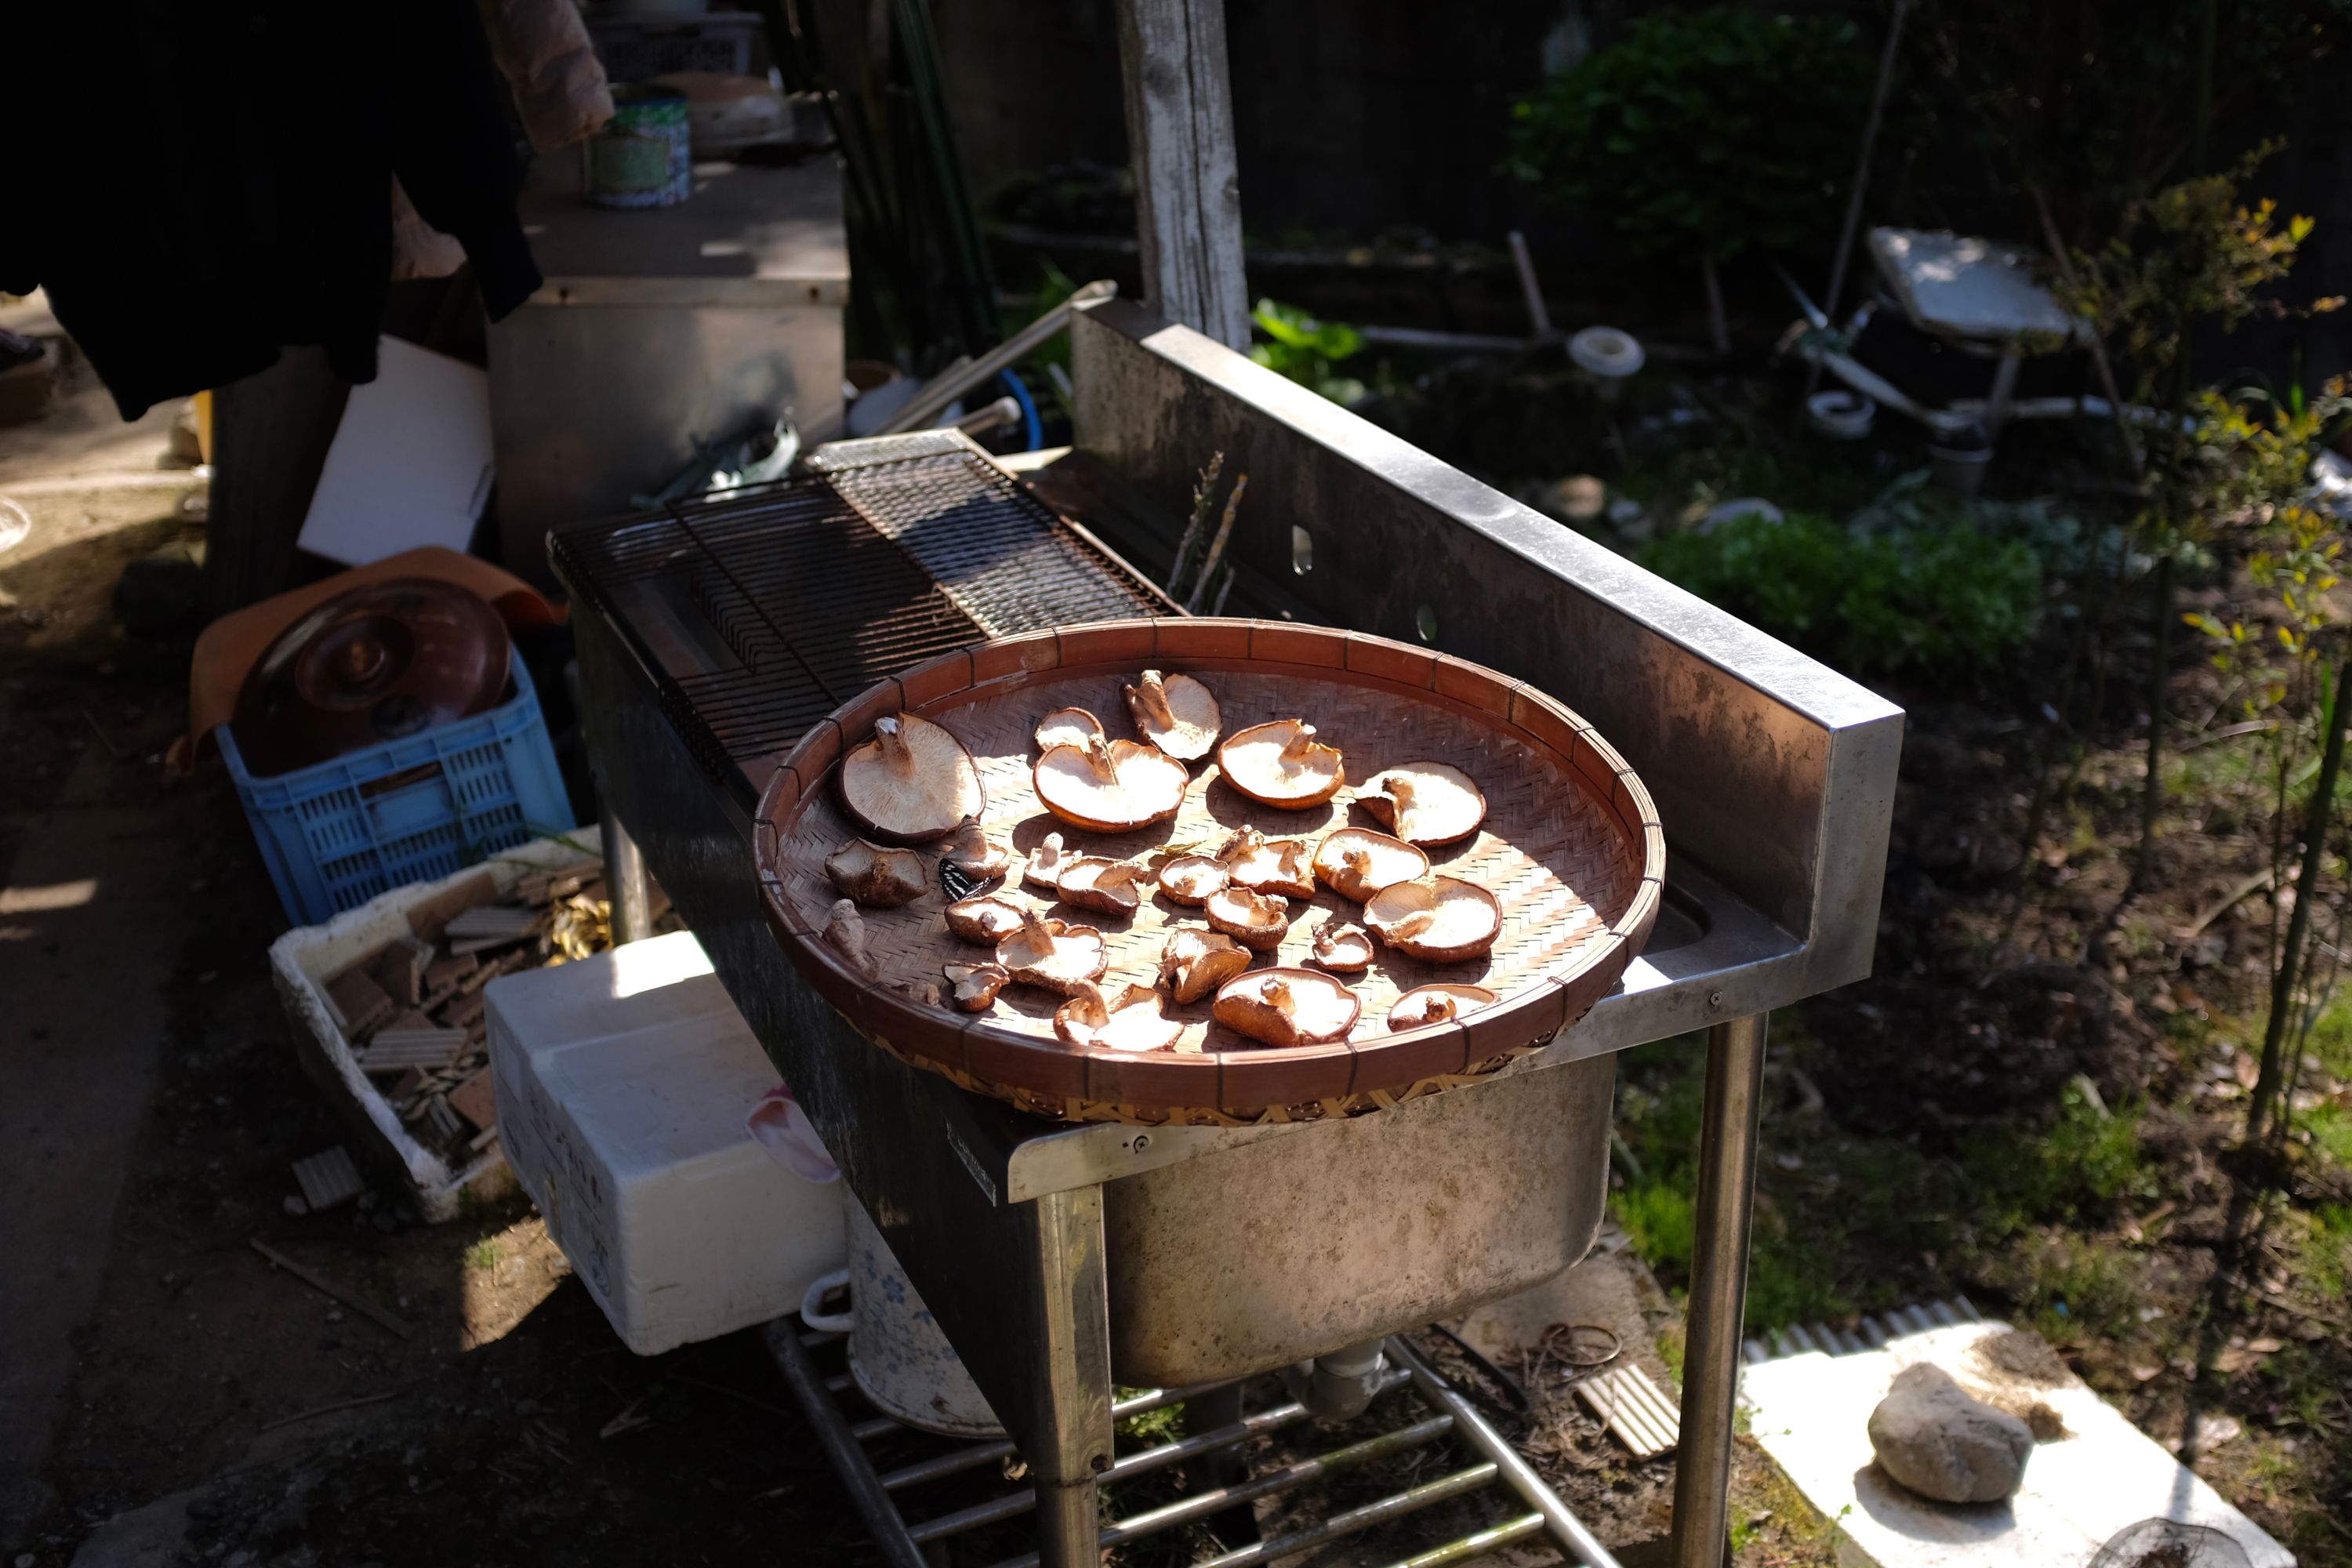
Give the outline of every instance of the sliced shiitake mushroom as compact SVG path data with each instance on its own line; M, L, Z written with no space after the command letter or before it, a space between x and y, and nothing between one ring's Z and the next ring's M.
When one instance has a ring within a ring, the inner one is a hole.
M1026 911L1004 898L983 894L950 904L944 910L945 921L951 932L963 941L992 947L1020 927Z
M1031 852L1023 870L1022 879L1024 882L1049 892L1057 891L1060 874L1072 858L1066 850L1063 836L1056 832L1046 836L1036 849Z
M868 949L865 924L853 900L844 898L834 902L821 938L854 969L870 979L877 973L877 966Z
M1432 867L1428 856L1416 847L1390 836L1360 828L1346 827L1327 836L1316 848L1312 863L1315 873L1341 896L1361 902L1383 888L1426 875Z
M988 883L1004 876L1010 866L1010 854L1000 845L989 838L977 821L961 826L942 845L942 864L955 868L976 883Z
M1157 670L1144 670L1137 684L1124 687L1124 694L1138 731L1146 741L1171 757L1190 763L1209 754L1222 728L1222 715L1215 696L1199 681L1181 673L1164 677Z
M1196 908L1228 884L1227 868L1222 860L1204 855L1185 855L1170 858L1160 866L1156 881L1161 894L1177 903Z
M959 1009L970 1012L982 1011L992 1005L1000 992L1012 979L1004 967L992 962L973 963L950 963L943 966L943 973L950 986L950 1001Z
M1056 885L1059 898L1075 906L1122 916L1133 914L1141 902L1142 892L1138 884L1142 869L1133 863L1096 857L1067 859Z
M1278 947L1287 929L1288 901L1283 897L1255 894L1244 889L1229 886L1210 896L1203 904L1203 913L1211 927L1230 936L1254 951L1270 951Z
M1358 925L1339 921L1335 917L1319 929L1312 943L1310 962L1322 968L1339 973L1360 973L1369 968L1374 957L1373 943L1369 934Z
M1487 889L1464 879L1437 875L1392 885L1380 891L1364 906L1365 923L1387 944L1411 955L1438 962L1453 962L1481 956L1491 948L1501 924L1500 904Z
M1110 994L1090 983L1075 993L1054 1015L1055 1032L1065 1042L1075 1047L1129 1051L1147 1051L1171 1047L1181 1036L1184 1024L1163 1015L1160 994L1151 989L1129 984Z
M1249 968L1250 952L1225 934L1181 926L1171 933L1160 954L1160 978L1174 1001L1181 1005L1195 1002Z
M1299 968L1277 968L1248 973L1228 983L1219 991L1212 1010L1216 1019L1241 1033L1270 1046L1286 1047L1334 1042L1345 1038L1358 1017L1361 1005L1353 992L1331 976Z
M1297 720L1280 720L1248 727L1227 739L1216 752L1220 772L1228 784L1242 795L1259 803L1282 809L1305 809L1328 802L1344 781L1344 761L1339 750L1318 741L1314 728Z
M1065 745L1047 750L1036 764L1032 777L1038 798L1055 816L1076 826L1099 833L1124 832L1173 817L1181 808L1189 776L1183 763L1149 745L1126 739L1087 746Z
M1387 1017L1390 1029L1401 1031L1443 1023L1496 1002L1497 994L1485 987L1462 984L1438 983L1417 987L1400 995Z
M1486 813L1486 800L1467 774L1444 763L1418 761L1386 769L1367 781L1356 796L1356 803L1407 844L1433 847L1456 843L1475 834Z
M1071 925L1055 919L1043 919L1024 910L1020 926L997 943L994 961L1007 970L1013 981L1067 994L1074 994L1078 986L1099 979L1108 969L1108 948L1099 931L1092 927Z
M860 905L883 908L899 907L921 896L928 887L922 859L908 848L878 847L862 838L851 838L824 861L824 869L836 889Z
M1290 898L1306 899L1314 896L1315 881L1307 843L1302 839L1267 839L1254 827L1246 826L1224 843L1218 852L1232 884L1263 893L1277 893Z
M846 811L866 834L890 844L921 843L943 837L983 810L984 795L975 763L961 743L943 727L913 714L903 712L876 721L874 738L848 751L839 766L839 789Z
M1034 732L1034 739L1041 752L1064 745L1083 747L1108 742L1108 735L1100 721L1090 711L1083 708L1068 707L1050 711L1040 720Z

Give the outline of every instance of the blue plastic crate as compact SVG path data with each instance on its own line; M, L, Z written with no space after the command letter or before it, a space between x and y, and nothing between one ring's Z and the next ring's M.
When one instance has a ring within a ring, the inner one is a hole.
M487 712L281 775L256 779L248 773L228 725L216 731L222 752L286 912L298 925L317 923L394 888L449 874L499 851L575 826L545 724L528 671L519 657L511 662L514 698Z

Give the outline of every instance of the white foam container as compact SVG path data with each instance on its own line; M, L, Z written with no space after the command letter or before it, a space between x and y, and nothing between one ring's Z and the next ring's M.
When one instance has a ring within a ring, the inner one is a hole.
M488 1201L512 1191L513 1181L496 1139L462 1163L453 1164L410 1136L395 1110L362 1070L324 994L327 979L393 939L411 933L406 911L426 899L487 870L503 892L533 870L570 865L600 853L598 831L593 825L554 839L539 839L501 852L443 879L396 888L318 925L297 928L280 936L268 949L273 978L288 1017L298 1059L342 1121L362 1166L380 1178L403 1184L413 1193L424 1220L438 1224L457 1217L471 1202Z
M486 988L488 1032L499 1126L508 1161L542 1213L549 1231L627 1346L647 1356L794 1312L811 1282L845 1262L843 1186L798 1177L770 1156L746 1131L746 1115L782 1080L689 932L631 943L578 963L499 978Z

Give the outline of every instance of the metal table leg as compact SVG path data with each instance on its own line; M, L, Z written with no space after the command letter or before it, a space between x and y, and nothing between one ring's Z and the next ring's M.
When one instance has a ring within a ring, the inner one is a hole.
M1709 1027L1700 1158L1671 1551L1672 1568L1719 1568L1726 1549L1736 1396L1753 1207L1753 1188L1768 1015L1758 1015Z
M614 944L620 945L651 936L650 900L645 858L639 847L606 803L601 811L601 838L604 856L606 884L611 902Z
M1041 1568L1098 1568L1097 1477L1111 1466L1113 1447L1107 1286L1100 1186L1071 1190L1034 1200L1036 1267L1034 1320L1044 1330L1035 1349L1040 1367L1025 1421L1007 1415L1032 1471Z

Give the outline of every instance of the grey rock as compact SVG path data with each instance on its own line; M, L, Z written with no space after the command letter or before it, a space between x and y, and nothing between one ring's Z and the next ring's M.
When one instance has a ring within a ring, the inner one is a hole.
M1901 1485L1922 1496L1948 1503L1988 1502L2005 1499L2016 1489L2035 1439L2026 1422L1972 1398L1938 1367L1920 1363L1903 1371L1868 1420L1868 1434L1880 1466Z

